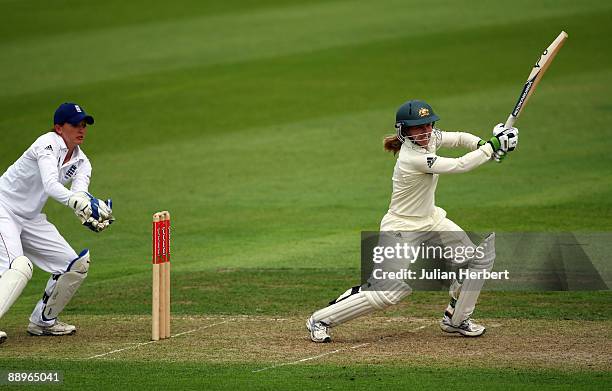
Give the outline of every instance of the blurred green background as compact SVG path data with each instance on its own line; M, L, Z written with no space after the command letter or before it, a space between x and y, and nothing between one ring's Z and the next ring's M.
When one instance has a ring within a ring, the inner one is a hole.
M394 157L382 151L381 137L393 132L394 110L407 99L418 98L429 101L441 117L438 125L444 130L465 130L486 138L494 124L505 120L538 54L564 29L570 37L541 83L517 124L521 131L521 147L502 164L489 164L467 174L441 177L436 202L448 211L448 216L467 230L528 231L610 230L612 187L610 144L612 65L607 39L611 33L612 7L608 2L515 2L511 5L476 2L354 2L194 1L160 5L117 2L86 4L79 2L3 2L5 21L1 26L0 129L2 136L0 166L4 170L44 131L50 129L53 111L61 101L79 101L96 119L83 146L94 167L90 190L100 197L113 197L117 224L99 236L81 228L68 209L51 200L45 210L76 249L90 247L93 259L92 278L83 286L133 273L148 277L151 213L165 209L172 211L174 271L183 272L222 267L358 268L359 231L376 229L388 206Z
M485 138L495 123L505 120L537 56L563 28L571 35L529 103L518 123L521 133L520 149L501 165L491 164L467 174L441 178L436 200L461 227L473 230L605 230L611 227L610 127L611 55L608 46L612 8L607 2L513 2L512 7L488 2L427 2L382 1L378 2L223 2L178 2L168 5L109 2L87 5L80 2L3 2L5 21L0 28L0 48L3 55L0 76L0 128L2 135L0 167L6 168L44 131L50 127L53 111L61 101L77 101L97 118L83 146L94 167L91 189L96 196L113 196L118 223L100 236L83 232L66 208L49 202L48 213L76 247L91 246L99 265L139 265L149 257L149 215L163 208L173 213L176 266L333 266L353 264L360 230L375 230L388 205L393 157L381 151L381 137L392 132L395 109L408 98L427 99L442 118L438 125L445 130L466 130Z
M436 202L465 230L595 231L611 229L612 185L610 143L612 63L607 39L612 31L612 6L607 2L514 2L512 6L487 2L427 2L321 2L227 1L220 3L194 1L161 5L114 2L87 5L80 2L3 2L5 21L1 26L0 129L2 136L0 166L4 171L41 133L50 128L53 111L61 101L79 101L96 119L83 146L94 167L90 190L100 197L113 196L117 224L98 236L80 227L68 209L51 200L46 211L76 249L91 247L93 262L91 282L133 273L148 275L151 213L167 208L173 216L173 252L176 272L222 267L357 267L360 230L376 230L388 204L394 158L381 150L381 137L392 132L395 109L411 97L428 100L442 118L437 125L446 130L465 130L486 138L494 124L505 120L536 58L562 29L570 37L520 117L521 145L503 164L489 164L465 175L449 175L441 178Z

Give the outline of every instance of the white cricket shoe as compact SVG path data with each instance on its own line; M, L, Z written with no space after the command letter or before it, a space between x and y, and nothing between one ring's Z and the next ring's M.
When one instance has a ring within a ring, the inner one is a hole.
M76 326L72 325L56 320L55 324L51 326L40 326L36 324L30 322L27 329L28 333L35 336L55 336L75 334L76 330Z
M7 337L7 335L4 331L0 331L0 344L6 341Z
M459 333L465 336L472 337L476 337L480 336L485 333L486 329L484 326L475 323L469 318L465 320L459 325L452 325L452 315L447 311L446 311L443 318L440 322L440 328L444 331L448 333Z
M328 329L329 327L322 322L315 322L311 316L306 322L306 326L310 333L310 337L313 342L322 343L327 343L331 342L331 337L328 333Z

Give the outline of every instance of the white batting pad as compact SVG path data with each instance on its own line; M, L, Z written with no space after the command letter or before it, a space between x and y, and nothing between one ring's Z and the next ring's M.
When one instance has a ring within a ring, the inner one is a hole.
M347 291L338 298L335 303L315 312L312 316L315 321L319 321L330 327L336 326L356 318L400 302L402 298L408 296L411 292L410 287L401 281L385 281L383 286L379 286L377 290L372 286L358 289L360 290Z
M28 258L24 256L21 256L14 259L9 269L4 272L0 278L0 318L5 314L20 295L27 283L32 277L33 268L32 264Z
M473 312L481 290L485 281L483 278L472 279L468 278L463 281L460 290L459 297L456 304L452 319L453 325L458 325L470 316ZM482 258L474 258L469 261L469 272L477 272L485 270L489 271L492 269L495 258L495 233L490 233L481 244L484 248L484 254Z

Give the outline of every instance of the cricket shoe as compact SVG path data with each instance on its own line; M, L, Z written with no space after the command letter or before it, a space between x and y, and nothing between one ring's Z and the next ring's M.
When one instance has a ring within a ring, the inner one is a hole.
M30 335L37 336L57 336L74 334L76 331L76 326L72 325L56 320L55 324L51 326L40 326L36 324L30 322L28 326L27 330Z
M307 328L310 333L310 337L313 342L322 343L327 343L331 342L331 337L328 333L328 329L329 327L322 322L315 322L311 316L306 323Z
M485 333L486 329L484 326L475 323L469 318L465 319L461 324L457 325L452 325L452 314L446 311L443 318L440 322L440 328L444 331L448 333L459 333L465 336L470 337L476 337L480 336Z
M4 331L0 331L0 344L1 344L6 341L7 337L7 335Z

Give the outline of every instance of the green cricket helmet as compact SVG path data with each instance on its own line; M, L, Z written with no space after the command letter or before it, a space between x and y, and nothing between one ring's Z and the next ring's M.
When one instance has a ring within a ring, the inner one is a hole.
M439 120L439 118L434 112L431 106L424 101L416 100L410 100L403 104L398 110L396 114L396 123L400 123L405 126L412 126L421 125L429 123L433 123Z
M424 101L416 100L411 100L404 103L398 110L396 114L396 122L395 126L397 131L397 137L403 144L407 137L404 131L407 127L422 125L430 123L433 125L440 119L434 112L431 106Z

